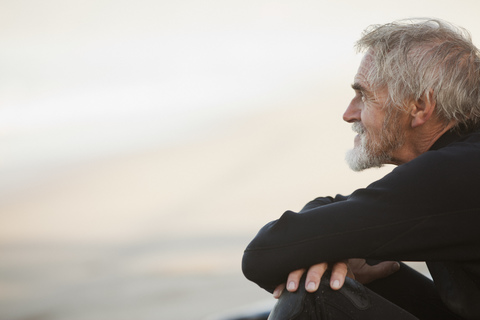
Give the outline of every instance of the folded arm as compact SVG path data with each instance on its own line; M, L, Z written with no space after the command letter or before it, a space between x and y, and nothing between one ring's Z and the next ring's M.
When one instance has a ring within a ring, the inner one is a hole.
M414 260L418 261L446 259L480 259L480 252L470 250L467 255L464 249L479 244L476 227L478 219L478 212L474 189L461 183L455 184L450 178L437 175L443 168L430 165L428 168L398 168L384 178L364 189L359 189L343 201L335 201L319 206L308 207L300 214L290 211L285 212L281 218L264 226L245 250L242 265L245 276L271 292L280 284L285 282L290 272L325 262L336 262L354 258L386 260ZM453 232L438 232L446 229Z

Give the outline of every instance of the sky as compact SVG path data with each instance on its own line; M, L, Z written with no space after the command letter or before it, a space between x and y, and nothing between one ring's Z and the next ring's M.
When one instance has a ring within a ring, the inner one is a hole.
M421 16L439 17L466 27L476 39L480 36L479 22L476 13L480 6L477 1L402 1L401 5L379 1L283 1L261 0L256 1L194 0L169 1L51 0L1 0L0 5L0 142L0 168L5 172L22 172L103 155L175 143L203 134L222 120L276 106L280 102L313 93L317 87L340 77L351 79L359 59L352 47L363 29L371 24L388 22L396 19Z

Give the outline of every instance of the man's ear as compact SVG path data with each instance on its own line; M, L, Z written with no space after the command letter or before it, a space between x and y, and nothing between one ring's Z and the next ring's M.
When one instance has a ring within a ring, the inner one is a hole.
M414 128L419 127L426 123L433 115L436 107L436 102L433 97L433 90L428 91L430 92L424 94L417 100L411 102L411 110L410 114L412 117L411 125L413 129Z

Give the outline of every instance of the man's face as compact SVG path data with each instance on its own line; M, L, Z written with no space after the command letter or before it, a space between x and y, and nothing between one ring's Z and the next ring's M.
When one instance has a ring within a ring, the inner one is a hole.
M386 114L386 108L393 108L390 106L385 107L388 95L387 88L378 89L374 91L372 87L367 81L367 74L372 66L372 53L368 52L363 59L354 80L352 87L355 91L355 95L343 116L344 120L353 124L352 129L359 134L355 137L354 148L347 153L346 159L352 170L359 171L373 167L378 167L388 163L395 163L395 153L404 143L405 139L403 133L401 120L405 119L406 115L398 110L391 110L391 115Z

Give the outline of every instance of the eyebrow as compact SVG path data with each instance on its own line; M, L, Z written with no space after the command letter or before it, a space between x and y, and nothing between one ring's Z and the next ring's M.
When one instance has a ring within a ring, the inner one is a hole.
M356 82L351 85L352 89L357 90L355 91L360 91L365 92L366 90L360 83Z

